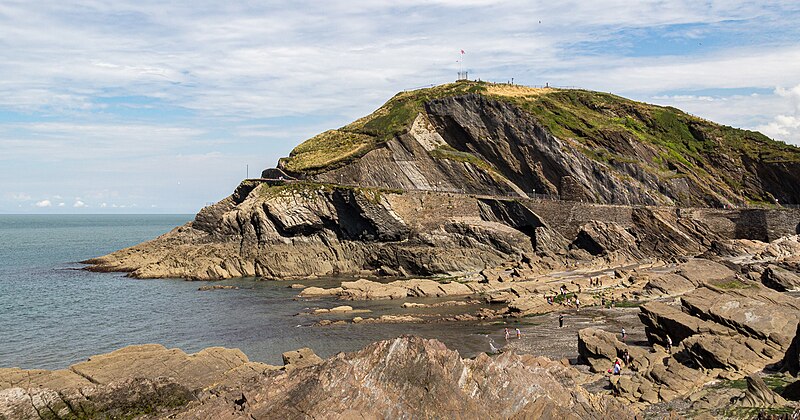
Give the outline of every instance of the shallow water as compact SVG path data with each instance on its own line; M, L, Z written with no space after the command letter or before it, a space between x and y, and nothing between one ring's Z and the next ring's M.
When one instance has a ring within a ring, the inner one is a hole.
M410 333L438 339L468 358L489 348L485 334L498 328L469 323L405 324L378 324L311 327L320 317L297 314L316 307L332 307L344 303L331 300L309 301L294 299L299 290L288 288L289 283L243 279L228 280L220 283L239 286L237 290L197 291L205 282L189 282L177 279L151 280L130 279L119 273L95 273L82 270L79 261L98 256L153 238L191 219L189 215L0 215L0 367L11 367L55 369L131 344L158 343L192 352L211 346L240 348L253 360L280 365L282 352L308 346L325 358L340 351L354 351L373 341ZM360 316L378 316L389 311L396 313L400 303L391 301L346 303L357 308L370 309L373 313ZM300 282L309 285L332 285L342 279L323 279ZM435 313L446 313L454 308L436 308ZM411 309L405 313L423 311Z

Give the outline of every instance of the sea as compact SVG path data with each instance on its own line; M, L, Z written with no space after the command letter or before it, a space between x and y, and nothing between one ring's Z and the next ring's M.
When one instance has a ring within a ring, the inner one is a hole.
M288 282L246 278L207 282L172 279L143 280L126 277L124 273L99 273L87 271L80 262L149 240L191 220L194 215L0 215L0 367L18 367L26 369L61 369L90 357L134 344L155 343L192 353L213 345L241 349L251 360L280 365L283 352L307 346L323 357L359 349L372 342L407 334L439 339L466 358L489 349L489 333L497 333L499 326L474 322L441 322L426 324L353 324L329 326L314 325L322 317L307 314L315 308L331 308L345 303L331 299L309 301L297 298L298 290L287 287L292 283L328 287L350 279L332 278ZM355 308L369 310L363 317L397 312L401 303L395 301L372 301L368 302L345 302ZM211 284L233 285L236 289L200 291L199 287ZM445 313L464 308L408 309L411 315L415 311ZM417 299L416 302L436 302L432 299Z

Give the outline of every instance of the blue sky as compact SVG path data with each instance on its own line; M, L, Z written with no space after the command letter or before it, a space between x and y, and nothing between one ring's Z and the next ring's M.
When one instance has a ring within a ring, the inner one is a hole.
M229 195L250 167L251 176L272 165L302 140L326 129L338 127L374 110L399 90L454 80L459 50L465 49L464 63L472 78L535 85L547 83L611 92L639 100L673 106L727 125L758 130L789 143L800 144L800 17L800 3L793 1L754 2L750 1L584 1L541 2L506 0L370 1L220 2L202 1L45 1L2 1L0 13L0 213L194 213L204 205Z

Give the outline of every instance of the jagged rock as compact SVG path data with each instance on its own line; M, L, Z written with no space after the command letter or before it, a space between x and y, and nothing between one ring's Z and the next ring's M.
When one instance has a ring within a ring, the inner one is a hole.
M659 359L664 357L665 353L649 352L638 346L629 346L617 340L616 335L613 333L592 328L587 328L578 331L578 353L580 362L589 365L592 372L606 372L617 359L623 360L624 351L628 350L632 363L624 368L636 371L647 371Z
M800 325L799 323L794 336L787 350L781 363L781 370L796 376L800 375Z
M621 226L615 223L610 223L598 221L593 221L582 226L571 246L585 250L593 255L603 255L618 251L633 253L638 254L636 251L636 238Z
M227 285L208 285L206 286L202 286L197 289L200 291L221 290L235 290L239 288L237 286Z
M495 357L480 355L474 360L463 359L436 340L427 340L415 337L403 337L375 343L358 352L337 355L312 369L294 371L291 375L268 373L258 380L239 387L218 387L211 392L217 398L203 397L175 418L230 418L232 414L261 418L290 418L303 417L344 418L356 416L370 418L394 418L405 417L448 418L458 413L459 418L554 418L632 418L635 414L613 399L592 395L576 384L577 371L548 359L505 353ZM232 401L247 395L248 404L237 412Z
M298 296L306 298L311 298L330 297L339 296L342 292L342 287L330 288L327 289L318 287L307 287L300 292Z
M692 258L683 263L675 273L685 278L695 285L699 285L705 283L712 283L715 281L732 278L735 273L727 267L716 262L700 258Z
M800 290L800 276L790 271L775 265L769 265L763 273L761 279L762 283L766 286L781 292L786 291L791 291Z
M260 363L252 362L239 350L214 347L189 355L177 349L167 349L161 345L149 344L127 347L107 354L95 356L86 361L70 366L69 370L47 371L40 370L30 371L18 369L0 369L0 415L10 419L39 417L37 413L53 413L60 417L80 416L84 413L92 413L99 417L125 417L147 412L156 413L182 406L192 400L205 387L220 381L235 381L244 380L278 368Z
M406 297L408 293L406 289L402 287L395 286L391 284L384 284L363 279L352 282L342 282L341 289L339 295L342 299L351 300L395 299L401 299Z
M310 348L303 348L295 350L282 353L282 356L285 370L299 369L321 363L324 360L317 356Z
M672 306L656 301L652 301L640 306L640 319L645 326L648 339L652 342L666 345L667 335L671 338L674 346L694 334L731 335L735 334L732 330L721 325L698 318L682 311L681 307Z
M746 407L773 407L777 406L782 407L787 405L788 403L785 399L767 387L763 380L757 375L751 374L746 377L747 385L747 389L743 397L735 404Z
M561 307L552 304L548 304L546 300L541 296L529 296L515 297L508 302L508 309L510 314L518 317L542 314L552 312L561 309Z
M685 277L672 273L648 274L648 281L644 288L644 290L653 295L666 296L673 296L680 295L695 289L697 285Z

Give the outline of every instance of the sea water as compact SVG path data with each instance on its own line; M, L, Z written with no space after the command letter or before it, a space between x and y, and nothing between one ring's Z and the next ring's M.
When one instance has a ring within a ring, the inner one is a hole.
M312 325L321 318L303 314L317 307L331 307L343 304L332 299L309 301L295 298L299 290L286 287L290 283L255 279L234 279L216 283L186 281L178 279L143 280L128 278L122 273L97 273L84 270L80 261L99 256L154 238L192 219L192 215L0 215L0 367L56 369L132 344L157 343L193 352L212 346L240 348L253 360L280 365L282 352L308 346L324 358L341 351L354 351L371 342L404 334L415 334L441 340L467 358L489 348L485 334L498 328L474 323L390 324L353 324L323 327ZM356 308L371 310L364 317L398 312L398 301L348 302ZM239 287L234 290L199 291L198 287L209 284L223 284ZM341 278L298 282L311 286L334 286ZM437 308L437 313L464 309Z

